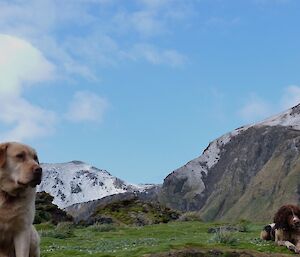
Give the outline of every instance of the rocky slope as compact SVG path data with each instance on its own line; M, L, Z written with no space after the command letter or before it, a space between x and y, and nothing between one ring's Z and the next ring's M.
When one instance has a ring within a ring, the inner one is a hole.
M157 198L160 191L161 186L153 186L142 191L128 192L111 195L104 197L100 199L74 204L65 208L66 212L71 215L76 223L83 221L87 223L92 223L95 221L91 219L91 215L95 212L95 210L99 208L103 208L111 203L129 200L136 199L146 202L158 202Z
M278 207L286 203L299 203L300 189L300 104L284 112L255 125L242 127L221 137L210 143L201 156L191 161L173 172L165 178L160 195L160 201L170 207L185 211L192 210L200 210L204 219L208 220L221 219L239 219L244 218L254 220L265 220L270 219Z
M133 185L113 176L105 170L102 170L85 163L78 161L72 161L72 162L56 164L42 164L43 172L43 176L42 183L37 187L37 191L40 192L45 191L54 197L53 203L62 208L78 203L87 202L93 200L102 198L111 195L128 192L141 192L152 187L154 185Z
M180 212L162 206L157 202L143 201L135 197L123 200L111 202L104 206L99 206L93 211L89 220L95 223L105 223L110 222L118 224L140 226L156 224L162 223L166 223L177 220L180 216Z

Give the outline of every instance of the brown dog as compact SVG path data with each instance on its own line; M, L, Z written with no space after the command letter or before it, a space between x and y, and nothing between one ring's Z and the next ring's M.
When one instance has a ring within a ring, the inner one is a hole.
M274 240L277 245L285 246L292 251L299 254L300 252L300 207L293 205L283 205L277 212L274 217L274 223L267 226L264 229L261 233L261 238L265 240Z
M36 185L40 184L42 175L42 170L39 164L38 158L35 150L28 146L13 142L0 144L0 257L39 257L39 236L32 224L34 218Z

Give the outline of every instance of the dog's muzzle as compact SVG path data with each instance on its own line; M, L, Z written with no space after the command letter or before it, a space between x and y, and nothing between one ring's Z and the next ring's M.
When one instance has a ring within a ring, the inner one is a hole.
M29 185L32 187L34 187L40 184L42 179L42 168L40 167L38 167L34 169L33 172L33 178L30 182Z

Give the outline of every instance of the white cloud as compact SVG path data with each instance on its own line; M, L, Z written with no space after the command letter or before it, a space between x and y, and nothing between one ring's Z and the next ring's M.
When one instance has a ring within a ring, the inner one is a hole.
M104 67L116 65L116 61L121 58L121 54L118 43L111 38L110 36L104 35L101 33L95 33L87 36L83 38L73 37L67 38L63 44L62 44L64 49L72 56L76 59L80 60L84 63L90 63L99 66ZM80 49L80 51L77 50Z
M0 134L1 141L21 141L31 139L35 139L40 137L47 136L55 131L54 129L57 118L55 113L42 108L38 106L32 104L27 101L23 98L19 96L11 96L9 97L0 97L0 122L5 125L6 131L2 131Z
M186 62L187 61L187 57L179 53L175 50L162 50L157 48L152 45L146 44L138 44L134 46L132 50L128 52L129 59L130 58L131 58L135 60L141 60L139 59L145 60L151 63L152 64L160 64L167 65L175 67L183 66Z
M238 112L239 115L244 121L249 122L254 122L267 117L272 114L273 114L274 110L272 108L271 104L270 104L262 99L261 99L256 96L252 95L248 101Z
M119 30L121 30L132 33L135 32L142 38L150 38L158 36L164 36L170 34L174 28L176 29L184 20L193 16L192 14L194 13L192 5L192 1L170 0L137 0L137 7L133 10L129 10L123 7L122 10L115 13L113 17L113 20Z
M19 38L6 35L0 34L0 117L0 121L4 126L0 135L1 140L25 140L47 135L53 131L56 118L55 114L40 107L32 104L25 100L22 96L22 92L25 86L51 79L55 67L43 57L42 53L28 42Z
M245 121L250 123L265 119L272 115L288 109L299 104L300 104L300 86L295 85L291 85L283 88L283 93L276 103L271 103L267 100L262 99L253 94L249 98L249 99L238 112L238 115Z
M0 93L5 93L20 94L22 83L27 82L35 82L49 79L54 69L53 65L45 59L40 51L24 40L14 37L7 35L0 34Z
M71 121L74 122L81 122L85 121L94 122L102 122L104 114L108 107L108 101L104 98L97 95L91 92L85 91L80 91L75 93L73 98L69 105L69 108L66 114L66 118Z
M292 107L300 103L300 87L295 85L292 85L285 88L284 91L281 101L281 105L283 109L287 109Z
M19 37L25 38L39 48L57 67L58 76L62 78L72 78L75 74L91 81L97 79L95 67L116 65L122 61L128 61L125 57L128 50L141 43L152 44L154 48L159 48L157 43L150 42L149 38L169 36L175 28L181 25L183 20L191 17L192 7L192 1L168 0L148 0L134 1L129 5L113 0L92 0L70 1L46 0L42 1L36 0L26 1L0 1L0 31ZM167 46L161 52L176 62L181 54ZM151 62L156 65L167 65L172 62ZM146 61L152 61L152 58L145 58Z

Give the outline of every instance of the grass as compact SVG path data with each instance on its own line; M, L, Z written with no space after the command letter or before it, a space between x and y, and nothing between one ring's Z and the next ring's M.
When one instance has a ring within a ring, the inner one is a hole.
M263 225L252 224L248 223L246 231L242 232L238 230L230 233L225 240L216 240L216 233L208 233L209 228L221 226L225 224L215 223L206 223L194 221L192 222L174 222L166 224L151 225L142 227L117 227L110 231L92 228L71 228L72 232L71 236L60 238L55 236L51 236L51 232L55 234L59 228L47 225L37 225L37 230L41 232L41 251L43 257L83 256L98 257L107 257L111 256L124 257L137 257L152 253L164 252L174 249L179 249L193 247L207 249L219 249L223 250L230 249L243 249L254 250L262 252L291 253L283 247L275 246L273 242L263 241L259 239L259 234ZM63 229L69 230L68 226L63 226ZM234 238L234 244L232 244L232 238Z
M229 231L225 230L227 229L221 229L215 233L214 234L211 239L210 242L213 242L228 245L232 245L232 246L237 244L238 240L236 233Z
M115 225L111 224L103 224L95 223L94 225L90 226L89 225L89 229L95 232L109 232L114 231L118 228Z

